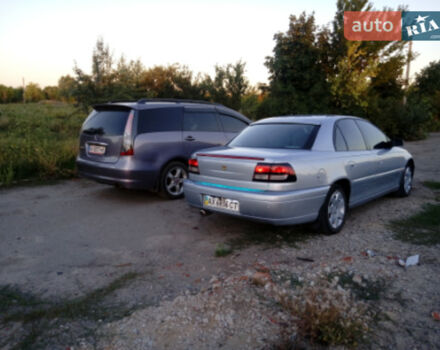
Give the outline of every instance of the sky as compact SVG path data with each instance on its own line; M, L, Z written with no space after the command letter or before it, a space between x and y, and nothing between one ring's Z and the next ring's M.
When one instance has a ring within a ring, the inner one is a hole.
M223 65L241 60L246 62L246 74L252 84L267 82L268 72L264 64L266 56L272 55L274 44L273 35L278 32L284 32L288 29L289 15L298 15L303 11L314 13L318 25L326 25L332 20L336 10L336 0L182 0L164 0L158 1L142 0L0 0L0 84L17 87L22 85L22 78L27 83L34 82L42 86L55 85L62 75L73 74L74 63L90 74L92 52L98 38L102 37L117 59L123 54L127 60L138 59L147 67L177 63L188 66L193 72L214 75L214 65ZM412 76L430 62L440 59L440 41L414 42L413 50L420 53L411 67ZM398 5L406 5L409 11L440 11L440 0L371 0L378 11L385 6L396 9Z

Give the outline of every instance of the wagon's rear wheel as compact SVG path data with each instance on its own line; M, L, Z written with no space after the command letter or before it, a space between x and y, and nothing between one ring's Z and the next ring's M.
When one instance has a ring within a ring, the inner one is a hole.
M160 191L162 196L166 197L170 199L177 199L183 197L183 182L188 176L187 168L185 164L177 161L173 161L168 164L164 169L161 176Z

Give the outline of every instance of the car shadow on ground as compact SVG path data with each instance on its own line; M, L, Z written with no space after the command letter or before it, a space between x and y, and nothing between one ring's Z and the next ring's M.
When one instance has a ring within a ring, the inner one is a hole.
M299 243L321 236L311 225L275 226L268 224L250 221L217 213L201 219L203 228L207 234L225 244L233 251L242 250L254 246L258 246L263 249L278 248L284 245L299 248Z
M132 204L149 204L162 203L167 200L163 198L156 193L146 190L133 190L110 186L104 185L102 187L96 190L96 194L97 198L104 200L122 202Z

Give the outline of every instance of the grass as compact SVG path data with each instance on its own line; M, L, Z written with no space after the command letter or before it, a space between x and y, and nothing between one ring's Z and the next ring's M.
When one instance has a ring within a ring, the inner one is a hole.
M27 180L40 180L56 179L72 177L75 173L75 159L78 149L78 137L80 128L86 115L72 105L61 103L31 103L27 104L6 104L0 105L0 160L0 186L7 186Z
M429 188L433 190L440 190L440 182L432 181L427 181L423 182L424 185Z
M345 289L349 289L356 298L363 301L378 301L386 290L386 286L384 280L378 280L374 281L366 279L361 276L361 284L353 280L354 275L345 271L344 273L332 273L327 276L329 280L336 278L338 279L338 285Z
M414 215L404 219L391 221L390 226L395 233L395 237L402 241L419 245L433 245L440 244L440 203L435 203L433 204L425 204L420 212Z
M317 235L312 233L305 228L308 226L284 227L276 227L268 225L258 225L258 229L253 225L247 229L240 231L236 237L227 240L227 245L231 247L234 250L243 249L253 245L259 245L268 248L277 248L286 245L292 247L299 248L298 243L304 242L316 236Z
M216 245L215 254L216 257L224 257L232 253L233 252L232 248L228 245L226 244L220 243Z
M138 273L131 272L124 275L104 287L99 288L84 296L78 298L67 300L63 300L55 302L41 299L30 294L23 292L16 288L8 286L4 286L0 288L0 326L16 322L21 323L26 331L25 336L20 339L12 349L19 349L23 350L39 348L38 341L48 339L47 333L54 331L56 324L56 329L60 329L63 324L79 321L112 321L129 315L133 310L124 307L120 305L105 305L105 298L134 280L139 277ZM0 340L0 348L3 341L11 342L11 339Z

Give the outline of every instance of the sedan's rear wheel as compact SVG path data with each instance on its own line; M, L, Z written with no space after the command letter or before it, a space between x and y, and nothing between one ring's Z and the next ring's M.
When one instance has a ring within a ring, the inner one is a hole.
M325 201L321 209L318 221L320 231L326 234L334 234L339 232L342 228L345 222L346 215L347 211L347 204L346 195L344 190L341 186L337 185L333 185L330 189Z
M179 162L170 162L165 168L162 173L161 180L161 193L167 197L171 199L175 199L183 197L183 182L188 176L187 168L183 163Z

